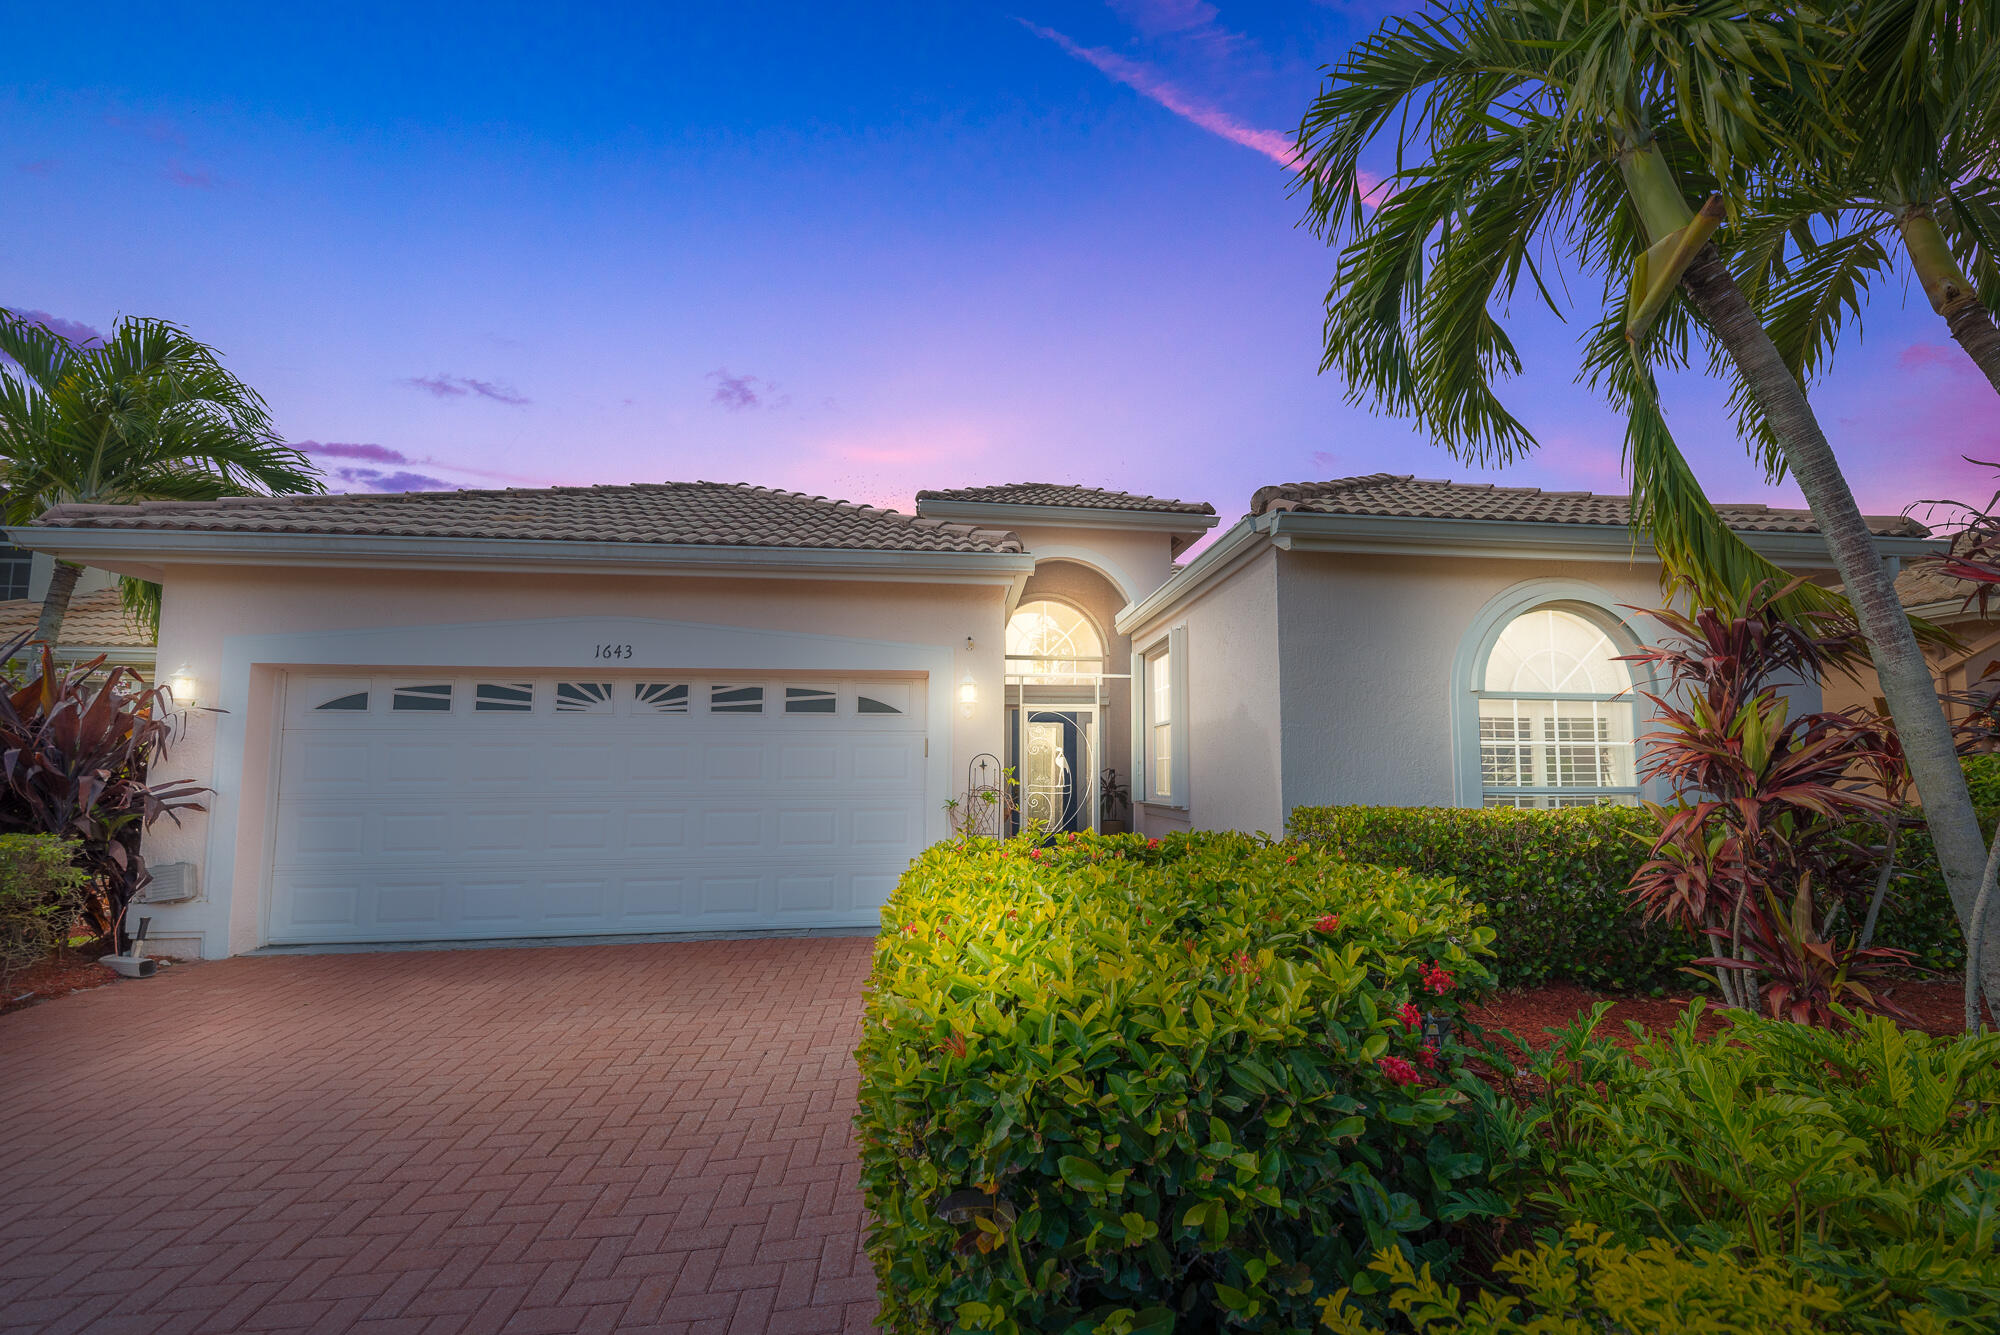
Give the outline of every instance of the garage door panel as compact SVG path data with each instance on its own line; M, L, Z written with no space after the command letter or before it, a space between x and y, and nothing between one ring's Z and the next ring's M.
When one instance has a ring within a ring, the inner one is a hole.
M408 940L868 924L923 839L926 809L921 723L906 713L862 712L863 695L909 704L922 696L917 684L767 681L757 688L722 679L664 682L656 675L578 683L522 672L436 673L325 678L289 702L281 748L269 933L274 942ZM397 712L391 704L420 685L449 688L421 694L425 707Z
M625 817L625 832L624 845L628 850L666 852L687 848L687 816L686 811L646 810L628 812Z

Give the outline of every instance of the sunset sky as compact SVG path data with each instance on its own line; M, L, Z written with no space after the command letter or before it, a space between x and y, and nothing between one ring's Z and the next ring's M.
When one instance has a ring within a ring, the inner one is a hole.
M1544 447L1500 473L1467 468L1400 423L1345 403L1342 384L1318 373L1321 303L1333 255L1303 229L1280 159L1320 74L1389 7L1290 0L1117 0L1104 4L1019 3L385 7L205 6L163 27L158 10L95 9L87 41L69 14L43 5L10 16L13 80L0 91L0 306L44 313L57 328L105 330L122 314L171 318L218 348L343 490L705 479L755 482L907 508L916 489L1029 479L1069 481L1212 501L1228 521L1262 484L1387 470L1568 489L1621 490L1618 423L1573 379L1576 326L1520 310L1528 373L1511 394ZM1889 511L1926 497L1991 489L1959 456L2000 457L1993 398L1914 289L1881 292L1815 402L1866 507ZM1672 391L1673 425L1717 499L1794 499L1762 486L1708 386L1686 377Z

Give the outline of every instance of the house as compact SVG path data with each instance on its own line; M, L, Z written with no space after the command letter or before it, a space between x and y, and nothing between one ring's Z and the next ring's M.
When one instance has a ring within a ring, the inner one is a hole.
M212 786L209 811L151 832L148 859L189 864L190 901L150 906L161 948L209 956L290 944L867 927L910 856L966 821L996 831L1007 818L978 799L1015 771L1022 819L1075 830L1123 813L1099 795L1103 774L1130 786L1140 830L1219 826L1275 830L1297 802L1557 804L1633 798L1631 675L1614 659L1646 634L1629 609L1659 601L1657 562L1633 540L1621 499L1379 476L1262 489L1248 516L1178 566L1219 521L1209 505L1050 483L921 492L914 515L754 486L693 483L58 507L10 536L23 546L164 584L159 654L190 713L165 772ZM1724 511L1752 544L1800 573L1832 578L1809 515L1739 505ZM1929 549L1919 526L1875 520L1886 560Z
M1949 633L1952 643L1927 645L1925 652L1941 694L1945 695L1947 715L1955 722L1970 712L1964 698L1975 693L1989 696L2000 689L2000 675L1988 676L2000 663L2000 598L1989 599L1983 606L1978 599L1979 586L1943 573L1926 561L1899 573L1895 589L1906 611ZM1825 684L1827 709L1863 708L1877 713L1887 713L1877 677L1871 665L1862 664L1852 676L1836 675Z
M154 638L150 630L126 612L116 576L98 569L86 569L79 578L57 645L56 657L59 662L74 663L102 657L108 664L130 666L150 680L155 670ZM54 558L19 548L0 546L0 643L31 633L37 628Z
M1640 708L1632 666L1616 660L1652 639L1654 625L1636 610L1661 604L1659 560L1632 532L1627 498L1380 475L1261 488L1246 515L1155 591L1121 612L1115 624L1136 648L1134 673L1147 683L1140 706L1160 741L1149 740L1140 829L1229 827L1278 831L1294 806L1321 804L1560 806L1667 796L1640 786L1633 744ZM1752 548L1791 572L1832 583L1831 560L1809 512L1724 504L1716 508ZM1924 527L1899 515L1868 519L1885 561L1932 553ZM1819 707L1817 685L1791 688L1798 708Z

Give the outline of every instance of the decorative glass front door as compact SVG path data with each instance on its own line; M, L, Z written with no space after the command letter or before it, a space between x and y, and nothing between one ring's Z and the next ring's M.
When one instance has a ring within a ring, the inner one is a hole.
M1020 825L1037 824L1049 834L1092 829L1092 796L1094 789L1090 731L1091 713L1078 710L1028 708L1018 712L1020 732Z

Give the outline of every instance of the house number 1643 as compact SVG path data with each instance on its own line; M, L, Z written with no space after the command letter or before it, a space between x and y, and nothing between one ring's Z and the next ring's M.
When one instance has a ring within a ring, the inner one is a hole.
M634 649L632 644L597 644L595 648L594 657L601 660L608 659L630 659L634 657Z

